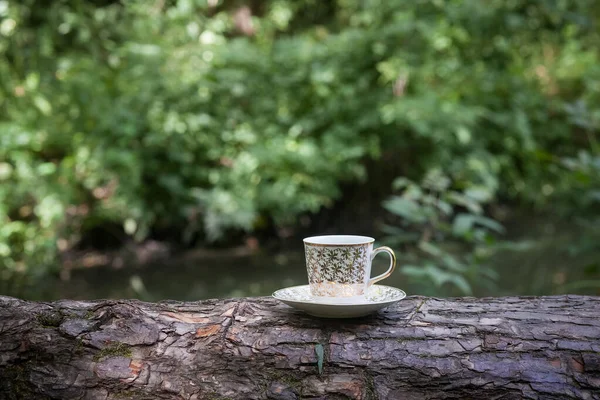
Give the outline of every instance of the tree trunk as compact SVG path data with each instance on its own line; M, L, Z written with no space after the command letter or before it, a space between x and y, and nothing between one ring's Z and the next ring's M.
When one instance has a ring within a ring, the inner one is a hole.
M0 296L0 399L318 399L537 399L600 399L600 297L560 296L536 298L471 298L445 299L410 297L370 317L353 320L327 320L310 317L269 298L210 300L197 302L83 301L61 301L53 303L36 303ZM318 351L324 349L320 373Z

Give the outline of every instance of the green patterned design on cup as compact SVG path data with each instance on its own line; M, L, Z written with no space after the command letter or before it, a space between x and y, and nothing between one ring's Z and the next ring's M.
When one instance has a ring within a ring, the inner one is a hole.
M363 295L370 270L370 255L372 251L372 243L341 247L312 245L305 244L305 249L308 278L312 293L316 296L339 297L347 297Z

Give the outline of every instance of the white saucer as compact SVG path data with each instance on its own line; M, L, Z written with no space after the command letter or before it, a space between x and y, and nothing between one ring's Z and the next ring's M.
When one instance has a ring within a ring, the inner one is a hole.
M311 295L309 285L304 285L291 287L278 290L273 293L273 297L288 305L303 311L314 316L328 318L352 318L365 316L401 300L406 296L405 292L399 289L388 286L374 284L368 289L365 298L356 302L348 303L333 303L316 298Z

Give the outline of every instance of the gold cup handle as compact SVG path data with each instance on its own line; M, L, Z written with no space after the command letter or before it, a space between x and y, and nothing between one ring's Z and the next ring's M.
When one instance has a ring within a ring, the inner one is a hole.
M392 249L386 246L385 246L374 249L371 255L371 262L378 253L384 252L390 254L390 265L387 271L380 275L370 279L368 282L368 286L369 286L390 276L394 270L396 266L396 258L394 253Z

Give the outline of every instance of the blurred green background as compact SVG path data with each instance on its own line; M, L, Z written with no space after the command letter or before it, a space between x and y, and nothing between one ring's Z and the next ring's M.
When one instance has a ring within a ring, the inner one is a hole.
M0 293L35 299L121 297L192 299L267 294L283 286L306 283L301 237L322 233L370 234L397 251L401 268L387 283L413 293L438 296L579 293L600 294L600 13L600 2L593 0L336 0L245 0L0 0Z

